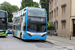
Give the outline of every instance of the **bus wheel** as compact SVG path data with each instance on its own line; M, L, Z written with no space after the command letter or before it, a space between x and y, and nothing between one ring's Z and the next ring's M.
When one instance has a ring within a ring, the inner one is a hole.
M22 33L20 33L20 39L22 39Z

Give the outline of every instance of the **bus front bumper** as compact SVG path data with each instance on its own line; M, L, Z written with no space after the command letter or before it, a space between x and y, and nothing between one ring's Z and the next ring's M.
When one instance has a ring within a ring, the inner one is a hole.
M43 36L45 37L33 35L31 37L29 36L23 36L23 39L26 40L46 40L46 36L48 35Z
M7 34L1 33L0 32L0 36L7 36Z

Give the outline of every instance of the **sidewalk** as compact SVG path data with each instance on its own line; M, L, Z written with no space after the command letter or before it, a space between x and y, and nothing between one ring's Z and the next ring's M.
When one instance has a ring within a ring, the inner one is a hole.
M71 37L71 41L69 37L65 37L53 36L47 35L47 40L50 40L48 41L52 40L62 42L71 44L75 45L75 37Z
M70 41L69 37L67 37L69 38L65 37L53 36L47 35L47 41L48 41L54 44L54 45L63 46L71 47L75 49L75 37L72 37Z

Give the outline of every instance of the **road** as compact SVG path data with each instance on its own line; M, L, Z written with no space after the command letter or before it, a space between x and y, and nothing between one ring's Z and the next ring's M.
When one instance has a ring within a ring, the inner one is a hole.
M57 48L53 45L49 43L40 41L24 41L14 37L10 34L6 37L8 38L2 37L0 37L0 50L60 50L60 49ZM64 49L61 48L61 50L62 50Z

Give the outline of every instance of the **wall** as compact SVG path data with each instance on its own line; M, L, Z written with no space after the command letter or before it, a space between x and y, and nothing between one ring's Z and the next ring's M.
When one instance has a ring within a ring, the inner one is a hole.
M58 2L57 2L57 7L58 7L58 16L56 17L56 20L58 21L58 29L57 29L58 36L69 36L70 35L70 13L71 11L70 10L71 7L70 7L70 4L71 3L70 0L58 0ZM62 8L61 8L61 5L63 5L66 4L66 11L65 14L62 14ZM61 22L62 20L66 20L66 29L63 30L62 28L62 22ZM51 21L49 20L49 22L55 22L55 17L53 12L53 17ZM54 2L53 2L53 7L52 10L54 12L54 9L55 9L55 0L53 0ZM50 13L50 10L49 10L49 13ZM49 8L50 9L50 8ZM50 17L50 16L49 17Z

